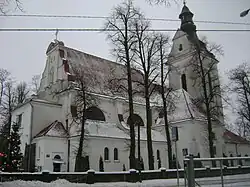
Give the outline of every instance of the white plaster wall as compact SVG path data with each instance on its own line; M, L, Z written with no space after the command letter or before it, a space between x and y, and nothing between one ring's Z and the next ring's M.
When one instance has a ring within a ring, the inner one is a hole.
M42 168L42 170L46 170L53 171L53 159L55 155L60 155L61 158L64 163L61 166L61 170L62 172L66 172L67 170L67 140L63 138L49 137L41 137L35 141L36 145L36 166L41 166ZM40 158L38 158L38 157L39 145L40 147ZM49 154L49 158L48 156Z
M31 105L28 103L27 103L22 106L18 108L12 112L12 125L16 122L17 118L18 115L22 114L22 118L20 130L20 136L21 144L20 149L21 147L21 151L24 155L25 148L25 146L26 142L28 145L30 142L30 135L31 117Z
M243 156L247 155L250 156L250 145L246 144L242 144L228 143L229 142L225 143L226 150L225 153L228 157L230 154L234 154L232 155L235 156L239 155Z
M36 151L35 160L36 158L35 163L36 167L40 167L42 171L42 167L43 168L45 163L43 162L45 161L44 157L45 159L44 154L45 156L44 149L45 149L44 138L42 137L40 137L35 139L31 142L36 144Z
M90 137L89 136L85 142L86 147L84 147L85 153L89 154L90 168L96 170L94 171L99 171L99 159L101 155L104 160L104 148L107 147L109 148L109 161L104 161L104 171L122 171L124 163L127 170L129 169L129 149L127 140L124 139L112 138ZM158 165L156 159L156 150L160 150L161 163L162 167L168 167L167 162L167 156L166 147L167 147L165 142L153 142L154 157L155 169L158 169ZM70 167L70 171L74 171L75 161L75 156L78 145L77 137L71 140L71 148ZM145 169L148 169L148 165L146 141L141 141L141 155L143 159ZM118 156L119 160L114 162L114 148L118 148ZM137 156L137 149L136 154Z
M33 120L32 133L32 137L33 137L43 129L49 125L54 121L56 120L60 121L61 115L61 106L56 105L46 104L39 102L32 102L33 106L34 106L33 110Z
M188 154L190 154L197 155L199 152L201 157L208 157L209 152L208 149L207 132L202 123L200 123L194 120L188 120L190 121L185 121L178 123L172 124L172 126L176 126L178 127L179 139L177 142L177 153L180 165L183 167L183 160L184 158L182 150L184 149L188 149ZM174 152L175 154L175 143L172 143L173 154Z

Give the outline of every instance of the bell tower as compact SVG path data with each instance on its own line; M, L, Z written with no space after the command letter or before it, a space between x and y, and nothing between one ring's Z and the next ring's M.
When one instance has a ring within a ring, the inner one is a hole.
M196 89L193 84L192 76L193 72L191 68L188 66L193 57L194 48L192 47L193 45L193 41L192 39L197 37L196 32L196 26L193 21L193 18L194 14L190 11L185 2L179 15L179 18L181 22L180 27L176 32L172 40L173 42L172 48L169 56L168 63L170 65L171 69L169 76L169 81L170 87L174 89L174 90L181 89L185 90L187 92L194 97L196 97L197 90Z
M181 19L181 25L180 29L188 34L192 34L192 33L196 32L196 26L193 21L193 17L194 15L189 9L186 5L186 2L184 2L184 5L181 12L179 16L179 19Z

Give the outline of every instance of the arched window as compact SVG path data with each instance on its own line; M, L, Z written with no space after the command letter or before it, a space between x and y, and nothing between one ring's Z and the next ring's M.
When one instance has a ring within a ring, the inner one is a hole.
M54 69L53 66L50 70L49 75L49 84L53 83L54 81Z
M133 121L136 127L139 123L140 126L144 126L144 123L142 119L139 115L135 114L133 114ZM129 118L128 117L127 121L128 126L132 120L130 115Z
M183 74L181 76L182 90L183 88L186 92L187 90L187 85L186 76L187 75Z
M118 149L116 148L114 148L114 160L118 160Z
M55 155L54 158L56 160L60 160L61 159L60 155Z
M104 160L107 160L105 161L109 160L109 150L106 146L104 149Z
M160 160L160 152L161 151L157 150L157 160Z
M103 112L98 108L94 106L90 107L86 110L86 119L101 121L105 121L105 116Z

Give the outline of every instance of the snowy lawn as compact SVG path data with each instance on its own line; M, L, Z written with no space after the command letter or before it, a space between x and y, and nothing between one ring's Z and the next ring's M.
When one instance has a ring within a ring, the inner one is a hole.
M129 183L125 182L109 183L98 183L90 185L82 183L71 183L63 179L61 179L50 183L46 183L38 181L18 181L6 182L2 183L2 187L176 187L177 181L176 179L170 179L152 180L144 181L141 183ZM244 174L246 175L242 175L226 176L224 177L225 181L225 187L245 187L250 186L250 174ZM220 182L220 177L216 177L212 178L207 178L197 179L196 181L203 187L221 187ZM184 186L184 179L180 179L180 186ZM241 182L242 179L245 182Z

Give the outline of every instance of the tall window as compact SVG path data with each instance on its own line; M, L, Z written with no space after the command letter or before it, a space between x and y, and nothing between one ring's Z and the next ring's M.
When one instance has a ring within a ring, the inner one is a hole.
M181 77L182 88L186 91L187 91L187 86L186 75L184 74L182 74Z
M40 158L41 149L39 145L38 150L38 158Z
M17 115L16 122L19 126L21 126L22 120L22 114L18 114L20 115Z
M114 160L118 160L118 149L116 148L114 148Z
M160 160L160 152L161 151L157 150L157 160Z
M104 149L104 160L107 160L105 161L109 160L109 150L106 146Z
M49 75L49 84L53 83L54 81L54 69L53 66L50 70Z

